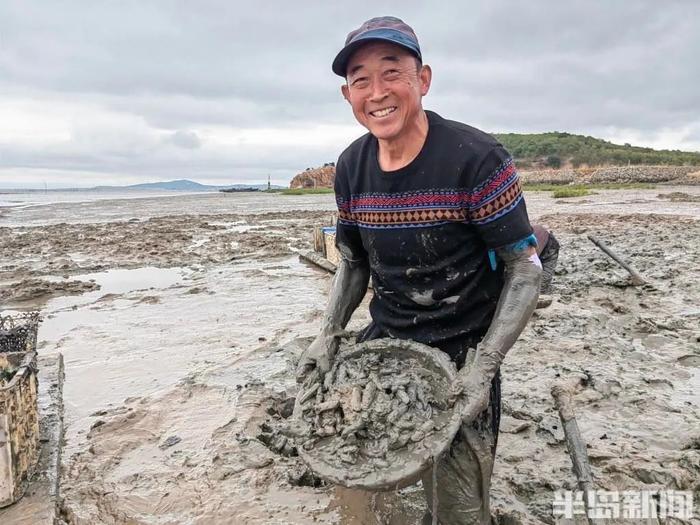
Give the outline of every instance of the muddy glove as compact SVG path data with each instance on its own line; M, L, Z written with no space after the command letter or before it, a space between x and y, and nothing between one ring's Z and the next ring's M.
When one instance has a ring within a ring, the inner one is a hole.
M490 396L491 378L483 369L477 366L473 362L461 369L452 383L450 387L449 397L454 400L459 396L465 396L466 402L462 414L462 419L464 423L468 423L476 419L488 406Z
M487 333L467 363L458 374L451 387L451 393L465 396L467 400L463 412L462 419L465 424L473 421L488 405L490 394L491 381L501 365L506 355L521 333L535 308L539 291L541 275L541 266L534 247L528 244L517 243L497 250L498 255L506 264L506 278L493 319Z
M342 330L347 324L353 312L361 302L366 292L369 279L369 265L363 261L349 261L346 257L344 246L339 245L342 257L340 261L332 285L328 305L322 321L322 329L320 334L308 348L302 353L297 368L296 374L298 382L311 381L314 374L320 381L330 369L339 345L339 338L348 335Z
M302 383L308 378L310 379L315 372L318 379L322 380L324 376L330 369L338 349L339 343L339 339L336 334L327 334L324 330L301 355L296 372L297 382Z

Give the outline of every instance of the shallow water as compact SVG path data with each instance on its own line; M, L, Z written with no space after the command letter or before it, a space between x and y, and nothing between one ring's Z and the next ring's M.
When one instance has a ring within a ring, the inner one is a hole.
M0 226L31 226L63 223L99 223L175 215L223 214L228 213L247 214L296 210L335 210L335 200L333 194L322 194L297 196L251 192L233 193L208 192L206 193L182 193L153 196L148 194L136 197L123 194L116 198L108 194L99 193L98 197L77 202L73 201L27 203L11 208L0 208Z
M81 203L104 200L114 200L148 198L174 196L191 194L197 192L158 190L55 190L49 191L33 190L8 190L0 189L0 207L28 207L64 203Z

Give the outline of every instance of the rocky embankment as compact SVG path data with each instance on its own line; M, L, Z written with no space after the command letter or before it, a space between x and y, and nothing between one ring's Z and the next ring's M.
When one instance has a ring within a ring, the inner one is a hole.
M332 188L334 183L335 173L335 165L326 165L319 168L308 169L303 172L296 175L290 183L290 189L311 188Z
M700 184L700 169L696 166L611 166L607 167L549 170L525 171L521 172L522 181L526 183L562 184L625 183L662 183L685 184Z

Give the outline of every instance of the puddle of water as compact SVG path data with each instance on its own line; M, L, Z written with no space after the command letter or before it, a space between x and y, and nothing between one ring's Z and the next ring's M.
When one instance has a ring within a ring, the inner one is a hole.
M264 344L259 338L269 341L278 333L284 332L284 338L307 334L312 321L303 321L303 312L323 307L328 280L325 275L311 271L294 257L276 263L250 262L211 268L204 272L182 269L143 268L128 270L115 270L74 276L82 280L95 280L102 288L79 297L62 297L50 301L44 310L45 320L39 331L41 353L63 352L66 368L64 399L66 407L67 438L66 457L80 449L82 435L96 419L89 416L99 410L119 405L128 397L153 395L172 387L192 373L199 373L241 359L240 370L228 377L218 377L213 381L231 386L255 380L264 380L284 370L287 362L281 352L278 359L257 359L249 353Z
M180 268L166 268L145 267L133 269L113 269L101 272L73 275L70 279L85 281L93 281L100 286L100 289L77 296L66 296L53 299L48 302L42 312L44 320L41 326L41 339L51 341L61 334L69 331L79 324L85 324L88 320L83 317L90 314L79 308L92 304L100 298L109 294L118 295L140 290L163 289L173 286L181 281L186 271ZM59 277L45 277L50 281L61 281Z
M241 221L230 222L226 221L210 221L209 224L215 226L223 226L226 231L230 232L239 233L246 232L252 230L259 229L263 229L263 227L255 225L248 224L247 222Z
M117 298L123 294L140 291L160 293L183 281L188 272L180 268L165 268L146 267L134 269L115 269L99 272L74 275L76 279L96 282L102 288L82 295L61 297L50 300L42 310L43 321L39 331L39 348L42 355L59 351L63 353L66 366L66 383L64 389L67 423L85 416L102 404L122 400L123 396L113 397L112 393L119 391L119 384L135 386L140 382L128 377L136 365L128 362L134 356L130 351L135 342L123 313L133 306L134 301L117 299L103 302L98 300L107 295L113 295ZM147 324L148 315L140 321ZM151 385L155 382L151 377L148 381Z

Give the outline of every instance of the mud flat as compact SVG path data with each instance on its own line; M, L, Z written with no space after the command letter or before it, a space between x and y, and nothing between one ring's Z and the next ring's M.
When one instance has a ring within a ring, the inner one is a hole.
M271 448L265 429L288 418L297 387L291 371L297 354L318 328L329 284L328 275L299 262L294 250L309 249L312 225L324 223L331 197L320 196L317 207L261 213L198 213L153 216L143 203L122 202L118 214L137 220L51 223L54 210L45 205L46 224L35 209L32 226L11 224L14 211L7 213L0 228L0 285L5 290L25 279L92 281L100 287L78 295L51 295L20 301L6 299L3 306L20 309L40 305L46 318L40 332L40 353L49 356L59 350L64 353L66 442L62 462L62 520L74 524L115 523L418 523L425 507L420 486L378 495L332 488L310 474L293 451ZM585 198L556 200L543 191L526 194L530 217L554 230L562 245L551 306L538 311L502 367L504 407L492 492L493 510L500 524L552 523L553 490L575 488L575 479L549 388L556 379L576 377L581 385L575 400L579 427L586 441L596 486L607 490L688 490L700 492L700 260L700 210L696 202L656 197L674 191L698 197L699 187L601 192ZM597 236L631 262L650 283L642 287L631 287L628 276L587 239L588 233ZM367 297L349 325L360 329L368 319ZM199 206L180 201L183 210Z

